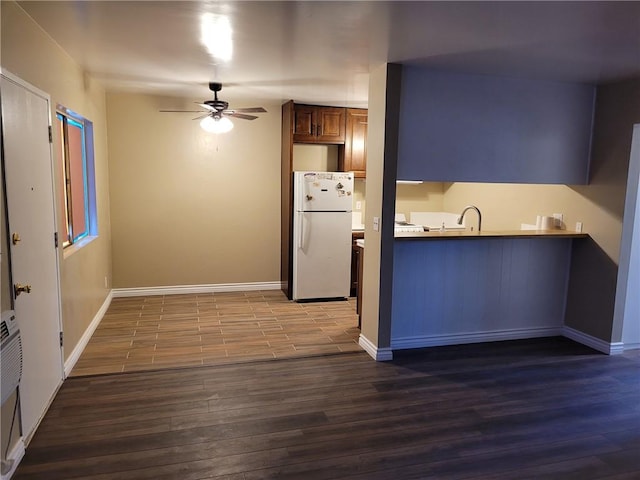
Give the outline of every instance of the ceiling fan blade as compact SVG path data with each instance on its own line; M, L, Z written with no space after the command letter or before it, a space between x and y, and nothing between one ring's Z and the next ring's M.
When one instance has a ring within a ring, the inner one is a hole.
M195 111L189 110L159 110L159 112L168 113L205 113L200 110L193 110Z
M207 110L211 111L212 112L217 112L217 109L205 103L197 103L196 101L196 104Z
M208 116L210 116L210 113L204 113L204 114L194 118L191 120L200 120Z
M259 118L256 116L252 115L248 115L241 113L237 113L233 111L223 111L224 115L226 116L243 119L249 120L253 120Z
M232 109L233 112L252 113L266 113L267 111L262 107L250 107L246 108L240 108Z

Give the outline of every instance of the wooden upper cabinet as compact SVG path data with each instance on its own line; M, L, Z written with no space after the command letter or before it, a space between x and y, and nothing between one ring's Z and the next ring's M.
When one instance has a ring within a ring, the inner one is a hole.
M345 108L329 107L319 107L317 110L317 135L318 141L325 143L343 143L345 140Z
M344 144L345 140L345 109L338 107L330 107L295 104L294 109L293 139L294 143Z
M364 109L349 109L346 109L346 130L344 155L342 163L340 166L340 171L353 171L356 178L364 178L366 175L366 168L367 150L366 146L368 126L368 110Z
M315 131L315 115L316 107L295 104L294 109L293 138L294 142L316 142Z

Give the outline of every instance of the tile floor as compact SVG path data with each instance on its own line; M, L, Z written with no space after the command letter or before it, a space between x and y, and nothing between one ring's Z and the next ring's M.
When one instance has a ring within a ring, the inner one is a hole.
M347 301L296 303L288 300L280 290L244 292L115 298L71 373L76 376L205 365L237 363L249 361L330 354L359 351L357 317L354 297Z

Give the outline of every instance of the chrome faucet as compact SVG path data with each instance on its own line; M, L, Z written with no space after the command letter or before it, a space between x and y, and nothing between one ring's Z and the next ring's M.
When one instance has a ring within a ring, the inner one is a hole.
M476 211L478 216L478 232L482 231L481 230L481 226L482 218L480 210L475 206L473 205L468 205L470 206L466 206L460 215L457 220L457 225L461 225L463 221L463 218L466 212L471 209Z

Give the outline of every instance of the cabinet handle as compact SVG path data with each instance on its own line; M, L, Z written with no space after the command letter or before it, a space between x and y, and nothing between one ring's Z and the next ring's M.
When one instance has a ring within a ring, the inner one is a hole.
M318 137L322 135L322 129L322 125L317 125L316 129L317 133L317 135Z

